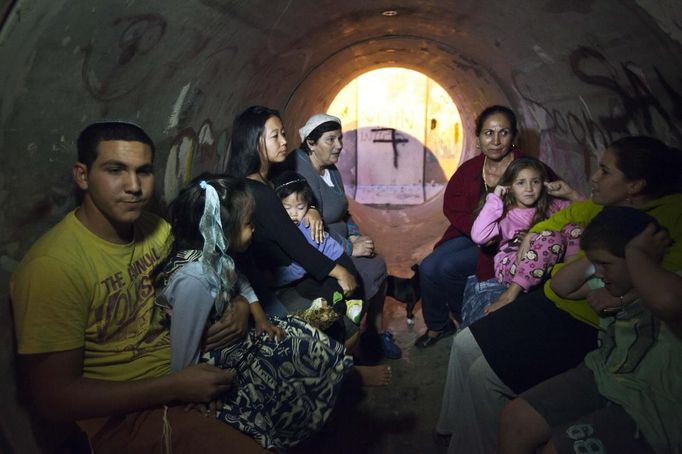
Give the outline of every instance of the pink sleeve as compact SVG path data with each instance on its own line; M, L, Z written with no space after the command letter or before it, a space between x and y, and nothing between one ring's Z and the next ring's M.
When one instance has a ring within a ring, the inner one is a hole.
M553 199L550 205L547 215L550 216L559 211L565 208L571 204L572 203L570 200L559 198L553 198Z
M504 207L502 199L493 193L486 195L486 201L479 214L472 225L471 236L472 241L480 245L484 244L496 238L500 235L500 228L499 223L504 215Z

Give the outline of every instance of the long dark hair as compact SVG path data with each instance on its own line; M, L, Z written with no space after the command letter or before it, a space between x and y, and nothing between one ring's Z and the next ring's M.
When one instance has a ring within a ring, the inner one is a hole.
M168 256L157 266L152 274L154 278L179 251L189 249L202 249L204 241L199 228L199 224L204 211L206 192L200 186L200 182L204 181L215 188L221 204L221 222L226 239L232 244L237 240L243 222L247 216L251 216L255 206L255 201L244 180L224 175L217 175L204 173L193 179L178 195L169 206L169 219L172 229L174 240Z
M261 150L265 124L270 118L274 117L281 118L279 111L261 106L251 106L238 115L233 122L231 141L227 163L227 173L232 176L242 178L259 171L261 166Z
M549 216L548 210L554 198L547 193L544 183L549 181L548 171L544 163L532 157L522 157L516 159L510 163L500 179L498 185L510 187L517 178L519 173L523 170L530 169L537 171L543 184L541 190L540 196L536 203L536 211L529 227L545 219ZM516 204L516 200L511 190L507 190L503 198L505 213Z
M679 150L667 146L662 142L654 138L646 136L632 136L619 139L611 143L608 148L616 155L616 165L628 181L643 179L646 184L641 194L655 198L682 191L682 180L680 168L682 163L682 155Z

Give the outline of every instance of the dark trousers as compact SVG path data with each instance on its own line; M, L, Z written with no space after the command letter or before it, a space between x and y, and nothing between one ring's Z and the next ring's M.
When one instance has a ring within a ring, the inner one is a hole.
M475 274L479 255L479 247L468 238L463 236L448 240L440 245L419 264L423 316L427 327L431 330L439 331L445 328L449 322L448 314L452 313L456 319L461 320L462 299L467 276Z

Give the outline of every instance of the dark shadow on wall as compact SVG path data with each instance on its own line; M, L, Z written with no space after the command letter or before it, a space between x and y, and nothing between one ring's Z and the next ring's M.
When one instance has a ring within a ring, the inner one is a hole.
M440 193L444 189L449 177L445 175L439 160L445 158L454 157L454 152L441 145L435 150L429 149L420 141L406 132L388 127L376 126L344 131L344 149L337 165L342 176L347 196L361 203L371 206L379 206L383 208L399 208L405 205L417 205L428 202ZM400 203L400 198L410 198L409 203ZM389 193L381 195L382 190Z
M358 157L356 151L357 131L347 130L344 134L344 150L337 165L341 172L349 202L349 210L362 233L374 239L377 252L384 257L391 273L397 275L404 276L412 274L410 267L430 252L435 242L441 237L447 226L447 222L442 212L443 190L449 178L440 167L438 153L426 148L412 137L398 130L397 138L409 138L419 144L420 169L418 173L422 194L421 202L417 204L375 204L359 203L356 199L358 192ZM396 143L397 152L395 156L392 142L378 142L383 148L383 162L373 165L380 171L388 168L399 171L407 166L405 142ZM271 173L279 172L284 168L292 169L294 160L291 155L284 164L276 169L271 169ZM385 131L381 131L383 135L375 135L380 141L391 137ZM370 134L376 128L365 128ZM397 167L393 166L397 155ZM429 191L428 196L424 196L425 191Z
M540 134L537 130L533 130L525 128L520 128L517 138L516 145L525 155L540 159L541 159L541 155L551 152L551 150L541 150L541 139Z
M0 30L4 27L6 22L15 6L18 4L18 0L0 0Z
M29 382L16 354L16 340L11 302L8 297L0 309L2 313L0 319L5 320L8 326L1 335L3 348L0 368L9 372L6 377L13 377L13 383L3 390L5 394L3 412L0 421L0 452L8 454L22 452L26 445L26 434L20 430L16 430L16 425L8 419L27 412L31 433L41 453L83 453L90 452L87 438L74 422L66 422L48 421L37 412L29 386Z

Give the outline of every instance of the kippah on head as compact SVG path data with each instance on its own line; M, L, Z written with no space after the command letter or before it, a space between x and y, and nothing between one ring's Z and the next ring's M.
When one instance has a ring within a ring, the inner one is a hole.
M149 146L153 157L155 153L154 143L147 133L137 124L129 121L104 119L95 121L90 124L82 130L77 139L78 161L89 166L97 159L97 146L103 141L119 140L124 141L138 141Z
M341 127L341 121L338 117L326 114L316 114L309 118L305 125L299 129L299 133L301 141L305 141L312 131L319 126L324 123L329 122L334 122L339 124L339 127Z
M136 128L143 129L141 125L135 122L129 120L117 119L108 119L105 118L92 121L89 126L96 125L110 125L108 124L116 125L114 124L127 125L132 126Z

